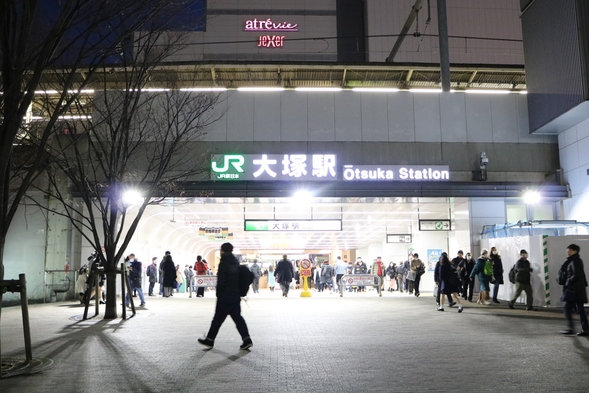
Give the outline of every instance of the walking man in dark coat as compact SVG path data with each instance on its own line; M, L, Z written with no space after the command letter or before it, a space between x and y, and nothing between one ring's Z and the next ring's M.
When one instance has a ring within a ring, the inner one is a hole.
M241 315L239 281L239 263L232 253L233 247L231 243L224 243L221 247L221 256L217 276L217 283L216 292L217 300L215 312L207 337L196 340L201 344L209 348L213 348L215 339L218 333L220 328L228 315L232 318L243 341L239 349L248 350L253 344L249 334L245 320Z
M170 251L166 251L163 260L163 273L164 297L168 297L172 296L174 282L176 281L176 270Z
M563 289L564 312L568 325L568 329L560 332L563 334L574 334L573 309L577 311L579 315L581 323L582 331L576 334L579 336L589 336L589 325L587 316L583 305L588 302L586 289L587 283L583 262L579 255L580 248L577 244L572 244L567 247L568 258L560 269L566 271L566 280Z
M294 274L294 270L291 262L287 259L287 255L285 253L282 260L278 262L276 269L274 274L278 283L279 283L283 293L282 296L287 297Z

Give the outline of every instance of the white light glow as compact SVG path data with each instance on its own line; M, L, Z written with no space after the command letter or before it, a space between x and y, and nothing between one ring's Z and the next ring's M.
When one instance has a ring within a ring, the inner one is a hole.
M524 202L527 204L535 204L539 203L541 199L541 194L538 192L529 190L524 193L523 198Z
M518 92L520 93L518 94L522 94L525 95L529 93L525 90L523 90Z
M48 90L44 91L35 91L35 94L40 95L51 95L58 94L59 92L55 90Z
M379 93L377 92L383 93L394 92L398 92L401 90L397 88L380 88L360 87L355 87L351 89L354 91L361 92L374 92Z
M77 119L87 120L92 119L92 116L88 115L62 115L64 116L59 116L58 119L63 120L79 120Z
M442 89L438 89L420 88L413 88L409 89L410 92L421 93L441 93L442 91Z
M509 94L512 92L508 90L493 90L491 89L487 90L473 89L469 89L464 91L465 93L470 94Z
M282 87L238 87L237 89L238 91L251 92L272 92L282 91L286 90Z
M122 199L123 203L128 206L137 205L142 204L144 200L143 196L136 190L128 190L123 194Z
M342 91L342 88L338 87L298 87L294 89L295 91L310 92L335 92Z
M308 203L312 200L313 196L313 195L310 191L306 190L299 190L297 191L296 191L292 199L293 199L292 203L299 204L303 204Z
M181 88L180 91L204 91L208 92L213 91L227 91L227 88L225 87L193 87L191 88Z
M146 92L167 92L171 90L167 88L143 88L145 89L141 89L141 91ZM138 91L140 89L135 89L135 91Z

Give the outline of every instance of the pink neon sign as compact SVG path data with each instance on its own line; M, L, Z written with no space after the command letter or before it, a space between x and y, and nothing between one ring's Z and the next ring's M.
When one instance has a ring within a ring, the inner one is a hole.
M272 32L283 31L298 32L298 24L292 24L288 22L275 23L269 18L266 20L259 20L255 19L246 21L244 29L246 31L265 31Z
M284 40L285 36L272 36L269 35L265 36L260 36L259 39L258 47L264 47L269 48L273 47L282 48L284 45Z

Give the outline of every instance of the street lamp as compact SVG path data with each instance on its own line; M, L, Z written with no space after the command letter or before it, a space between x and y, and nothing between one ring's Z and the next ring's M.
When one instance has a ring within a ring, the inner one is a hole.
M123 203L127 206L131 206L141 204L143 203L143 196L136 190L128 190L123 193L122 198Z

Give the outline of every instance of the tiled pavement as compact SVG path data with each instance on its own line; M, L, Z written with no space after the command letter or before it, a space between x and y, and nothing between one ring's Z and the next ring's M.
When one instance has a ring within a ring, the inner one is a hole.
M195 342L209 327L215 304L214 293L207 293L205 298L189 298L183 293L168 299L149 297L146 305L133 319L106 321L99 317L86 321L78 321L84 309L72 302L32 305L30 309L34 358L51 358L55 364L41 373L0 379L0 392L357 392L437 392L442 391L481 392L546 392L550 391L589 392L589 338L564 337L557 334L564 326L563 316L555 311L542 310L535 312L507 309L506 305L484 307L469 303L462 314L446 306L446 312L437 312L431 294L422 294L421 298L395 293L384 293L381 299L373 292L346 295L342 298L334 294L313 292L312 298L299 298L299 291L292 291L288 299L262 290L260 294L251 294L247 304L242 303L242 312L248 324L254 344L251 351L239 351L241 341L232 321L228 319L223 326L213 349L208 351ZM3 308L1 324L2 354L4 358L22 356L24 352L19 307Z

